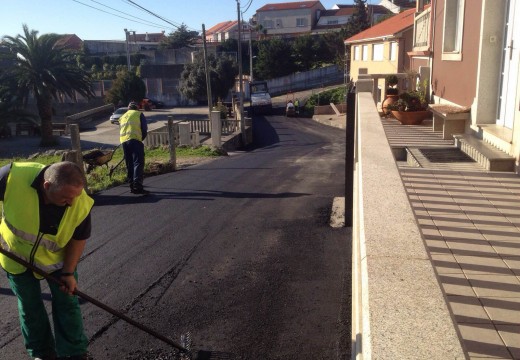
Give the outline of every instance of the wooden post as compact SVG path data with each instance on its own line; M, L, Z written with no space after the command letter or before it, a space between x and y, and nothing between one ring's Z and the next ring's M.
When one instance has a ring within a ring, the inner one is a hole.
M75 155L71 155L69 156L74 156L73 160L68 160L75 162L80 168L84 169L82 156L80 139L79 126L78 124L71 124L69 125L71 140L71 146L72 150L71 153Z
M175 135L173 123L173 118L172 116L168 116L168 122L167 124L168 128L169 142L168 140L169 145L170 159L170 163L172 166L173 171L176 171L176 152Z

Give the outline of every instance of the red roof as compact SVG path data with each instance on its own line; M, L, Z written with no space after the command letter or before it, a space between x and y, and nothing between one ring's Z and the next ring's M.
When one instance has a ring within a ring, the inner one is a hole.
M257 12L262 11L288 10L292 10L306 8L310 9L318 4L321 4L320 1L298 1L300 2L282 3L267 4L257 10Z
M218 32L225 32L230 30L238 24L238 22L236 19L235 21L231 21L226 25L220 29L219 30Z
M206 35L208 35L219 32L224 28L230 25L234 21L228 21L230 20L219 23L207 30L206 31ZM236 21L235 22L236 24Z
M406 10L359 33L343 41L346 43L361 42L361 41L389 36L393 36L413 26L414 24L414 20L415 8Z
M56 45L67 48L71 49L80 50L82 46L82 41L77 35L73 34L64 34L66 35L61 35L61 37L56 41Z

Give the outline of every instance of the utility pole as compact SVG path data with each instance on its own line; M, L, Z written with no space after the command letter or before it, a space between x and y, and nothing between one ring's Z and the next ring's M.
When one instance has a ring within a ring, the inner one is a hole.
M249 22L249 45L250 63L250 82L253 82L253 63L252 44L252 33L251 22Z
M205 71L206 76L207 90L208 105L209 111L208 116L211 120L211 114L213 105L212 104L212 96L210 79L210 75L208 67L207 51L206 40L205 26L206 25L202 24L202 28L203 48L204 61Z
M125 30L126 45L127 59L127 63L128 71L132 70L131 69L130 64L130 59L129 42L129 33L125 27L124 32Z
M240 121L242 138L244 147L247 143L247 139L245 129L245 120L243 114L243 104L244 100L243 91L243 84L242 61L242 51L241 47L242 43L241 32L242 22L241 24L240 7L240 2L241 1L237 0L237 5L238 27L238 55L239 59L238 63L239 69L239 93L240 105L239 109L240 113Z

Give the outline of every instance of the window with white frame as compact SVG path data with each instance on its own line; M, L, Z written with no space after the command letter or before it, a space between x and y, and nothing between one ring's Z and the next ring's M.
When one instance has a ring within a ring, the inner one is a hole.
M384 57L384 44L382 43L378 43L380 44L373 44L372 49L372 60L375 61L383 61Z
M445 0L444 26L443 47L443 51L442 60L461 60L463 27L464 11L465 0Z
M363 45L362 48L362 59L363 61L367 61L368 59L368 45Z
M264 28L268 29L272 29L274 24L273 21L274 20L265 20L264 23Z
M397 42L391 42L390 45L390 50L389 57L390 61L395 61L397 58Z
M360 46L355 46L354 49L354 60L360 60Z
M306 22L305 20L307 19L303 18L297 18L296 21L296 26L299 27L304 27L306 26Z

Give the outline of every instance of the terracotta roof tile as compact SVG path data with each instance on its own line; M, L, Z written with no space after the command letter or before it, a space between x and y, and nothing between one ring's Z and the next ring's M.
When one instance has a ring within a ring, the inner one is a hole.
M206 35L212 34L218 32L223 28L233 22L231 21L228 20L228 21L221 22L206 30Z
M345 40L345 43L359 42L364 40L378 38L386 36L393 36L411 27L413 27L414 21L415 8L413 8L402 12L355 35Z
M236 19L235 21L231 21L226 25L222 27L222 28L217 31L219 32L225 32L230 30L230 29L238 24L238 22Z
M262 11L287 10L290 10L306 8L311 8L318 4L318 3L321 4L320 1L298 1L300 2L283 3L279 3L267 4L257 10L257 12Z

